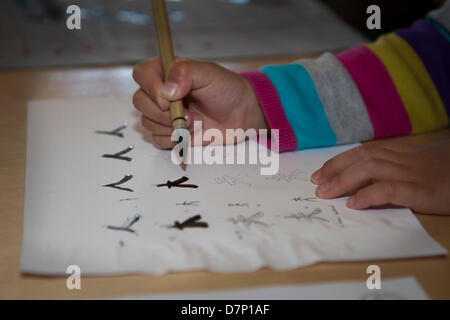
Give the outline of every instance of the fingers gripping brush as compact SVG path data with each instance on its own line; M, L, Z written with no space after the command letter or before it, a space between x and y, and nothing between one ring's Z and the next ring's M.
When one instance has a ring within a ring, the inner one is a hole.
M167 79L170 67L175 61L170 29L167 12L165 4L165 0L152 0L153 13L157 34L162 65L163 68L164 78ZM180 167L184 170L186 170L186 161L187 152L186 152L188 145L189 133L186 126L186 120L184 114L183 102L180 100L176 101L170 102L170 112L173 130L172 137L176 139L177 143L177 150L180 150L179 155L181 159Z

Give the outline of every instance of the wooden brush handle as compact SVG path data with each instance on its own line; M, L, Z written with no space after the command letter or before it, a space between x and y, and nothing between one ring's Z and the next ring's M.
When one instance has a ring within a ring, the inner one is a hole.
M171 66L175 61L174 53L171 36L170 28L165 4L165 0L152 0L153 12L159 45L160 55L162 63L164 78L167 79L168 73ZM184 116L184 110L182 100L170 102L170 111L173 128L179 128L186 127L186 122Z

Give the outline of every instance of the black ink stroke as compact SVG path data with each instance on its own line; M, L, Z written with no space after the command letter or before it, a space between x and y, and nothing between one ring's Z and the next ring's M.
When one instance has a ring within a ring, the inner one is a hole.
M184 156L184 148L181 148L179 152L179 155L182 160ZM184 136L180 135L178 141L177 145L178 144L179 144L183 142L183 137Z
M175 228L181 230L185 228L207 228L209 227L208 223L200 221L198 220L202 220L201 215L196 215L194 216L189 218L183 222L181 223L178 221L174 221L174 225L167 227L170 228Z
M198 206L199 201L183 201L185 202L177 203L175 204L178 206Z
M99 130L95 131L95 133L102 134L113 135L122 138L124 137L123 133L121 131L127 128L128 126L129 125L125 122L123 125L113 130L109 131Z
M134 146L128 146L127 148L119 152L112 154L103 154L102 157L106 158L110 158L119 160L132 161L132 158L130 157L122 156L125 154L129 152L134 149Z
M193 184L184 184L185 181L186 183L189 179L188 177L184 176L174 181L166 180L168 181L164 184L158 184L157 187L168 187L169 189L174 187L183 188L198 188L198 186Z
M140 214L136 214L130 222L128 218L123 225L119 227L117 226L113 226L109 225L108 224L107 229L118 231L124 231L132 233L136 233L137 232L133 229L130 228L136 223L136 222L140 220L141 216Z
M119 181L114 183L103 185L103 187L109 187L121 190L130 192L134 192L133 190L129 188L120 187L118 186L132 179L133 177L133 175L127 174Z

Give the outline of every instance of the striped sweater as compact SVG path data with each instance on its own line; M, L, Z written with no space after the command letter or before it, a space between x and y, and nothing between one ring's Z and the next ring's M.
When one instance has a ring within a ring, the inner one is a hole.
M450 111L450 0L448 0L441 9L431 12L426 18L415 22L410 28L398 30L383 36L373 43L359 46L336 54L326 53L315 59L303 59L291 64L278 66L266 66L257 71L244 73L254 90L271 129L279 129L279 152L348 143L406 134L419 133L445 128L449 125Z

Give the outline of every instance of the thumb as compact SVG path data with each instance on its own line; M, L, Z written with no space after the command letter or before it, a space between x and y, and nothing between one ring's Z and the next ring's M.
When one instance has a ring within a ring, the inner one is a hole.
M206 86L212 82L213 78L217 71L217 65L207 62L203 62L187 60L181 60L183 61L175 62L170 68L169 73L164 85L161 88L161 95L169 101L176 101L182 99L192 91Z

